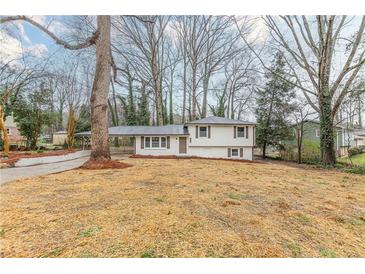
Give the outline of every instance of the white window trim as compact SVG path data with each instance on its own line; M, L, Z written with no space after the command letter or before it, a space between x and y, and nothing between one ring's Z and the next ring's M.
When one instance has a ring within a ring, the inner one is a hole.
M145 149L158 150L163 150L167 149L167 136L144 136L144 147ZM159 147L152 147L152 138L159 138ZM161 147L161 137L164 137L165 138L165 142L166 146L165 147ZM147 147L146 144L146 138L150 138L150 147Z
M199 138L208 138L208 126L199 126ZM206 136L201 136L200 132L200 128L206 128Z
M236 135L237 138L245 138L246 132L246 130L244 126L237 126L236 131L237 134ZM239 128L243 128L243 136L239 136L238 134L238 130Z

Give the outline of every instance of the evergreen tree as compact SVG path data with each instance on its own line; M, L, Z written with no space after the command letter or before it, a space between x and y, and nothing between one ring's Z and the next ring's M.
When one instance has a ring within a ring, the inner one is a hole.
M221 117L225 117L226 108L226 100L224 94L222 94L217 96L218 101L217 106L215 106L209 105L213 115L216 116Z
M14 118L18 125L20 131L22 135L26 137L28 143L32 149L35 149L37 145L37 142L45 126L51 126L56 119L56 113L51 111L51 101L52 97L49 90L45 89L41 86L41 88L29 93L25 96L20 96L14 106Z
M141 97L139 98L138 107L138 119L139 125L150 125L150 114L148 102L148 98L146 93L145 90L144 86L142 86L141 91Z
M90 131L91 129L91 111L90 106L86 105L82 105L80 108L80 114L76 124L75 133L87 131Z
M290 132L287 119L293 110L293 105L291 104L291 100L294 96L293 86L284 80L286 75L285 68L285 64L283 56L281 53L277 53L272 63L270 72L265 75L267 81L265 87L257 91L256 105L257 105L256 111L257 125L256 137L258 146L262 148L263 159L266 155L266 149L269 145L279 149L283 148L280 141L290 135Z
M164 100L164 103L162 107L163 107L163 117L164 125L169 124L168 108L167 107L167 100Z
M118 96L119 99L125 111L125 124L129 126L133 125L137 125L137 116L133 93L133 87L132 82L133 84L132 77L128 75L128 93L127 98L120 96Z

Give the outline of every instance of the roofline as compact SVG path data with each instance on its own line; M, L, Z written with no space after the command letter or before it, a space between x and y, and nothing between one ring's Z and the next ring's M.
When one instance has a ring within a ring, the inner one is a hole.
M125 136L129 137L142 136L188 136L191 134L179 134L173 133L175 134L108 134L110 138L111 137L118 137ZM81 133L76 133L75 136L91 136L91 133L87 132L88 133L84 133L80 132Z
M191 121L189 122L184 123L190 125L196 124L207 125L231 125L229 126L236 125L256 125L259 123L250 122L234 123L226 123L212 122L208 122L206 123L198 122Z

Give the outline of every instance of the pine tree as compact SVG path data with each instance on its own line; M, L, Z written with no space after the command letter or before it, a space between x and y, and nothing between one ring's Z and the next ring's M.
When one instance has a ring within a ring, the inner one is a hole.
M133 82L132 78L129 74L128 77L128 93L127 98L120 96L118 96L124 109L125 113L125 124L129 126L133 125L137 125L137 116L133 93Z
M141 91L141 97L139 98L138 107L138 119L139 125L150 125L150 114L148 102L148 98L146 93L145 90L144 86L142 86Z
M265 87L257 91L257 95L256 102L257 106L256 110L257 126L256 137L258 146L262 148L263 158L265 158L267 146L272 146L276 148L282 148L280 141L290 135L290 132L287 119L289 117L289 113L293 111L293 106L290 101L294 96L293 86L284 80L286 75L285 68L284 58L281 53L277 53L272 63L270 72L265 75L267 81Z

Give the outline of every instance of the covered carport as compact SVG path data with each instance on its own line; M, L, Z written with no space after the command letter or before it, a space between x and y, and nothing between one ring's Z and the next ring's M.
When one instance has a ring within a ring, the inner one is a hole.
M187 136L188 134L187 130L185 129L183 125L165 125L163 126L121 126L111 127L108 129L109 137L109 144L112 151L117 151L125 153L136 153L136 137L147 136L156 136L183 135ZM86 149L91 146L91 132L89 131L77 133L75 135L76 139L77 138L82 149Z

